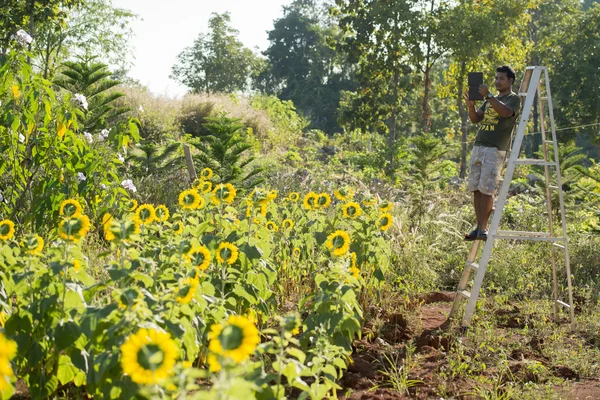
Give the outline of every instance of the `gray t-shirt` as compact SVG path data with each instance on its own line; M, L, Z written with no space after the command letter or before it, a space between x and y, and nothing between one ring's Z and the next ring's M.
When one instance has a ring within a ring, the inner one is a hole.
M511 133L521 107L520 97L512 92L507 95L495 97L501 102L513 110L513 114L508 117L501 117L486 100L478 110L484 111L484 118L480 123L480 127L474 145L489 147L495 147L503 151L507 151L510 146Z

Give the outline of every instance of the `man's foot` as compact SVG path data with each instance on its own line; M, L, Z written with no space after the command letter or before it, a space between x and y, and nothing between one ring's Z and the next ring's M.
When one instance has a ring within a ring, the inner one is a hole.
M464 240L467 241L473 241L478 239L479 234L479 230L476 228L469 233L465 234Z
M487 230L482 230L484 231L478 231L477 237L476 240L481 240L485 241L487 240L488 232Z

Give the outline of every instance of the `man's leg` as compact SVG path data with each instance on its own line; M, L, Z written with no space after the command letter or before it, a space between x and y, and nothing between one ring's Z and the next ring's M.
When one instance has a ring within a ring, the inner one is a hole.
M489 218L492 211L493 206L494 202L494 197L480 192L479 193L480 200L479 205L478 228L481 231L487 231L487 227Z
M477 229L480 229L481 219L480 209L482 208L480 207L481 201L481 192L477 190L473 192L474 198L474 207L476 216L477 224Z

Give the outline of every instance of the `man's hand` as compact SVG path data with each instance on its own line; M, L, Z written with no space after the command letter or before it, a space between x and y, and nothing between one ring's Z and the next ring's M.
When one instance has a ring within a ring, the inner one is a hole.
M476 103L474 100L470 100L469 97L468 91L465 91L463 94L463 98L468 107L474 107Z
M488 94L489 94L489 90L487 85L481 84L483 85L479 85L479 91L480 95L482 95L484 99L486 99Z

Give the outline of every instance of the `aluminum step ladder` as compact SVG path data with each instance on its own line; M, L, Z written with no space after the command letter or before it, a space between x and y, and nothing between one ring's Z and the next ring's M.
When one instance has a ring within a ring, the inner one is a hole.
M449 317L454 319L462 300L468 300L462 322L462 327L468 327L471 323L495 241L499 239L545 241L551 244L554 312L558 316L560 306L569 310L571 324L574 324L574 311L564 202L558 148L548 72L547 67L531 66L526 68L525 74L518 93L524 99L524 103L515 137L507 164L506 172L498 194L494 213L480 259L476 263L481 241L477 240L473 242L467 259L465 268L458 285L455 299ZM548 221L548 232L536 232L499 230L500 221L507 198L509 188L517 165L536 165L543 166L545 171L545 179ZM537 92L544 159L524 159L518 158L534 101ZM560 299L557 278L557 254L562 251L564 256L568 293L568 303ZM557 234L554 230L551 196L553 190L558 192L562 230ZM551 141L546 139L543 101L547 101L552 137ZM550 168L556 169L556 184L552 185L550 181ZM549 144L553 147L554 155L553 162L548 158ZM471 272L475 272L472 288L468 289ZM545 96L542 96L542 81L545 87Z

